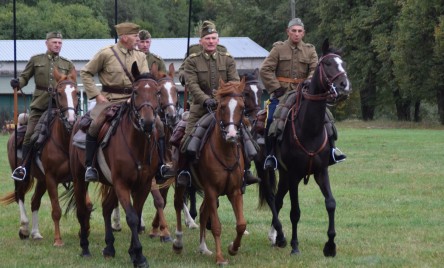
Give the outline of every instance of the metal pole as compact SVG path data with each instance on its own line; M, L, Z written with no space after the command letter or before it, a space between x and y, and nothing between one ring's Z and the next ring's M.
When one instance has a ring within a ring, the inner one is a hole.
M19 166L18 165L17 148L18 132L17 134L18 116L18 88L14 88L14 122L15 128L14 135L14 145L15 157L14 155L15 163L15 167ZM14 78L17 78L17 56L16 41L17 37L16 32L16 0L14 0L13 3L13 29L14 51Z
M290 0L291 17L291 19L292 19L296 17L295 12L295 4L296 0Z
M117 19L118 13L118 0L115 0L115 15L114 13L115 19L115 25L119 24L117 23L118 17ZM117 43L117 38L118 40L117 32L115 35L115 43Z
M190 42L191 34L191 23L192 5L192 0L190 0L189 3L189 13L188 26L188 30L187 43L186 58L188 57L189 53ZM183 102L184 111L188 110L187 109L187 88L185 85L184 90L184 104Z

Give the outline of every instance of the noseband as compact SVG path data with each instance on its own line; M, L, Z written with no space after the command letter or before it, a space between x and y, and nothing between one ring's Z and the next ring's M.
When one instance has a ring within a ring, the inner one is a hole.
M57 92L57 90L63 86L70 85L77 90L77 83L73 81L67 80L63 80L59 82L58 82L55 93L52 89L47 90L52 94L52 95L56 102L57 109L59 117L63 123L63 124L65 128L70 133L73 127L73 124L69 123L67 116L66 117L65 112L69 110L73 110L75 115L77 115L79 108L79 103L77 103L76 107L62 107L60 104Z
M178 117L179 115L179 102L175 103L168 102L164 104L162 104L160 100L161 98L161 93L159 88L158 96L160 108L158 112L165 116L162 116L161 118L163 122L168 124L166 116L166 111L168 107L172 106L175 110L175 117ZM161 78L158 80L159 84L164 81L169 81L173 83L175 82L168 76L166 77ZM177 97L178 99L178 91L176 87L175 89Z
M320 58L318 64L320 85L325 91L324 93L316 94L311 94L306 91L308 90L303 90L302 95L303 93L304 98L310 100L314 101L333 100L337 98L339 94L337 92L334 82L340 76L345 74L345 71L340 71L330 78L327 75L324 69L324 60L328 58L333 58L335 57L342 58L338 55L333 53L328 53Z
M141 131L147 134L151 134L152 128L151 131L146 130L144 124L143 125L143 120L139 112L140 110L146 106L152 109L155 118L157 116L157 112L154 108L150 101L145 101L138 106L136 106L135 100L136 96L137 88L136 90L135 84L140 82L147 81L151 81L155 83L157 89L157 82L153 79L145 78L137 81L138 82L133 83L133 91L131 95L131 104L130 102L131 109L131 113L134 117L136 121L137 122L135 127L140 131Z

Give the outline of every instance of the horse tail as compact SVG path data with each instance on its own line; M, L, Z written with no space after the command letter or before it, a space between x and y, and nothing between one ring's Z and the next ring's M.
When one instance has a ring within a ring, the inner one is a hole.
M261 179L261 181L259 184L259 205L258 203L259 208L261 208L268 204L266 199L269 199L271 195L275 195L276 191L276 175L274 171L268 171L258 170L258 175Z
M113 191L113 187L105 184L102 184L100 187L99 196L103 205L104 202L112 192Z
M15 191L11 192L8 193L1 197L0 198L0 204L4 205L8 205L15 202L18 203L18 194L19 192L23 192L23 197L27 193L33 188L34 184L34 180L35 179L31 178L24 181L14 181L15 185Z
M76 208L75 194L74 187L72 183L70 183L66 190L60 194L60 202L61 200L66 208L65 211L65 215L66 217L68 213L75 210Z

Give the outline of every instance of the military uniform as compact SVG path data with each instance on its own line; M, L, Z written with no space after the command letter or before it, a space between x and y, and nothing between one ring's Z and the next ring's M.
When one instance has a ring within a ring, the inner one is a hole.
M48 91L48 89L55 89L57 84L53 76L53 69L57 67L60 72L66 75L70 73L71 70L75 68L73 63L69 60L63 57L47 52L46 53L33 56L28 62L24 70L21 74L19 78L21 88L27 85L29 80L34 76L36 87L31 100L29 117L27 129L24 139L24 144L29 144L35 127L41 116L48 108L48 104L52 97Z
M98 133L103 122L104 118L98 118L98 115L107 107L116 102L121 102L127 100L131 95L132 87L132 83L130 79L126 74L111 48L114 48L121 61L130 72L133 62L136 62L141 73L149 72L146 58L144 53L139 51L126 49L122 44L118 43L114 45L108 46L102 49L81 69L80 73L88 99L92 99L101 94L105 96L111 103L96 104L91 113L93 121L88 132L92 136L97 137ZM102 86L102 90L96 87L93 77L97 73Z
M189 135L195 124L208 111L204 108L203 104L206 99L212 98L213 90L216 90L219 86L219 79L221 79L225 82L232 81L240 81L235 62L232 56L227 52L215 52L214 54L210 55L202 51L192 54L184 61L184 74L186 78L186 83L187 89L192 98L192 102L190 108L190 114L185 132L185 136Z
M305 43L302 41L295 45L288 39L283 42L281 41L274 43L273 47L269 54L262 64L260 71L261 78L267 91L270 95L277 89L281 87L285 88L287 90L296 88L297 84L279 81L277 77L282 77L294 79L306 79L312 77L318 61L318 57L315 48L312 44Z
M151 69L151 65L152 67L153 63L156 63L158 67L158 70L164 73L168 73L167 72L166 68L165 63L161 57L156 54L149 52L146 55L147 60L149 68Z

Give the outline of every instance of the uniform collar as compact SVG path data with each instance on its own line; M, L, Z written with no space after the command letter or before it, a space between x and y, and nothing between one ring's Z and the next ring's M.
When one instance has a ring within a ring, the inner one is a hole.
M302 41L301 41L297 44L291 43L293 42L289 39L288 38L288 42L292 48L293 49L302 50L302 48L305 43Z
M117 44L118 49L124 54L131 54L133 50L130 50L128 49L119 42Z
M213 54L209 54L205 52L202 52L203 55L206 60L209 60L211 58L216 59L217 55L217 51L216 50Z
M47 51L46 54L48 58L48 59L52 60L56 60L60 57L59 56L58 54L55 54L49 51Z

